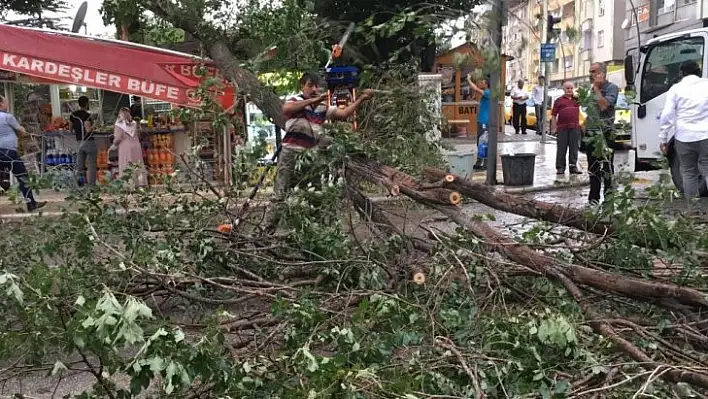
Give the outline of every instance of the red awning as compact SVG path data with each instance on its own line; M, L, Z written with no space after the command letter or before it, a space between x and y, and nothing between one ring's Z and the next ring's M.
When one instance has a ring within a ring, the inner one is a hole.
M194 96L194 90L200 86L203 77L196 75L199 65L206 65L210 76L219 75L213 63L185 54L157 48L118 41L94 38L70 33L12 26L0 24L0 69L67 84L84 86L140 96L186 106L197 106L201 103ZM219 93L219 101L226 109L233 104L235 89L229 85Z

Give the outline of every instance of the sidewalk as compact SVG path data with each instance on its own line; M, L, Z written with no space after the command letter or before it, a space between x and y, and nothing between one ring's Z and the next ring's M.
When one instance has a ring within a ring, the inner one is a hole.
M564 194L559 191L574 188L578 188L575 193L585 192L589 183L587 172L587 157L583 154L579 154L579 165L584 174L578 175L556 175L555 163L556 151L556 139L548 135L546 144L540 144L540 137L530 130L528 135L513 135L513 129L508 128L506 134L499 137L497 164L497 189L512 193L521 194L551 191L557 191L559 194L550 194L548 199L567 201ZM512 187L504 186L501 159L501 155L511 153L536 153L534 169L534 181L532 186ZM36 197L40 200L49 202L42 212L45 216L58 216L71 205L66 200L67 193L48 190L41 190ZM32 217L37 214L18 213L17 209L22 208L24 204L14 203L6 196L0 196L0 219L8 220ZM476 154L477 148L474 137L467 139L443 139L444 142L454 148L454 153L471 153ZM634 183L637 187L652 185L658 178L658 173L648 172L635 173ZM262 187L253 204L268 200L272 191L272 187ZM471 177L472 181L482 183L486 182L486 171L474 171ZM199 193L210 198L214 195L209 192ZM105 200L110 200L110 196L106 196Z
M579 167L583 171L583 175L569 175L567 167L566 174L561 176L557 175L555 165L557 144L554 137L548 135L546 144L540 144L541 136L532 131L525 135L515 135L511 127L506 125L505 134L498 137L499 142L497 155L497 182L504 191L521 193L583 186L589 184L587 172L587 157L583 154L579 154ZM520 187L504 187L501 159L501 155L508 154L518 154L520 153L531 153L536 154L534 170L534 178L533 185ZM455 148L451 153L463 154L468 153L477 153L477 146L474 138L464 139L455 138L453 139L442 139L445 143ZM472 173L471 180L479 182L485 182L487 171L476 171Z

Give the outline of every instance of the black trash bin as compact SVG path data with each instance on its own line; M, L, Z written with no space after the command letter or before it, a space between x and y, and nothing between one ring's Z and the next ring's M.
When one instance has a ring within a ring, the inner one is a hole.
M501 155L501 159L504 185L511 186L526 186L533 185L535 169L535 158L536 154L532 153L519 153L515 154L509 154Z

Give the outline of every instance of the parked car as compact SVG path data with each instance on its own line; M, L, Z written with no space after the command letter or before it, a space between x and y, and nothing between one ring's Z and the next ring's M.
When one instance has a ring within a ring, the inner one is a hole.
M630 122L630 110L624 93L619 93L615 114L615 124L617 127ZM531 130L536 130L536 119L535 108L533 100L529 99L527 102L527 114L526 118L527 124L527 128ZM550 106L546 114L546 121L550 121L552 107L556 100L562 96L562 90L553 89L549 90ZM505 122L510 125L512 124L512 114L513 116L512 106L513 102L509 96L505 96L504 111ZM579 120L581 127L585 127L585 120L587 116L586 108L581 106Z
M534 103L532 99L528 99L526 102L527 106L527 110L526 119L528 129L535 130L536 124L536 119ZM505 97L505 120L507 124L511 125L513 113L512 109L513 105L513 100L509 97Z

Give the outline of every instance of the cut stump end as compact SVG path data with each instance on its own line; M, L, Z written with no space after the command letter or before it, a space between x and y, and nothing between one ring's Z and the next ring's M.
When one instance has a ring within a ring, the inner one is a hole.
M449 196L450 203L454 205L458 205L461 203L462 199L460 193L456 192L452 192Z
M222 233L223 234L227 234L231 232L232 230L232 225L230 224L222 224L217 227L218 232Z
M426 279L425 274L422 272L417 272L413 274L413 281L418 285L422 285L425 283Z

